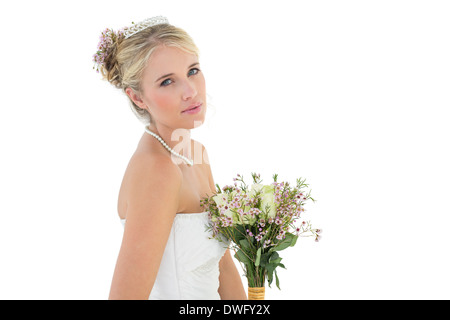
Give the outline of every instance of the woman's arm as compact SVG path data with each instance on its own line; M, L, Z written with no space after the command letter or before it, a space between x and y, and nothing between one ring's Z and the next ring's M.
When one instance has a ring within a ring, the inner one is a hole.
M178 209L179 196L182 178L180 170L172 162L162 161L156 157L151 158L143 155L134 160L130 175L128 205L126 220L122 242L113 277L110 292L109 299L148 299L156 277L175 216Z
M241 278L236 267L234 263L229 249L228 248L219 263L220 274L219 279L220 285L218 291L220 296L222 300L247 300L247 296L244 289ZM210 188L213 192L216 190L208 155L205 147L202 145L202 152L204 163L207 169Z
M230 249L227 249L219 264L220 275L219 278L220 285L218 291L220 296L222 300L247 300L247 296L243 286L241 278L230 254Z

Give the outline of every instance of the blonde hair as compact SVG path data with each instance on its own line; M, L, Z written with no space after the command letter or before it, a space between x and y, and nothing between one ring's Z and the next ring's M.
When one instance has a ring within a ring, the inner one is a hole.
M197 47L190 36L182 29L169 24L159 24L143 30L126 39L120 37L117 42L113 45L109 53L105 58L105 62L99 69L105 79L117 88L122 90L125 93L126 88L130 88L136 93L141 93L141 79L145 68L151 55L158 46L163 45L176 47L199 57L199 51ZM146 124L151 123L151 117L147 110L139 107L128 97L131 109L139 120Z

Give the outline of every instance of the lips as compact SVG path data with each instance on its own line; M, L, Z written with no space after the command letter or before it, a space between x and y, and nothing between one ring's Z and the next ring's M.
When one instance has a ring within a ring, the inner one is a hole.
M193 104L184 110L183 109L182 113L185 112L195 109L201 106L203 104L200 102Z

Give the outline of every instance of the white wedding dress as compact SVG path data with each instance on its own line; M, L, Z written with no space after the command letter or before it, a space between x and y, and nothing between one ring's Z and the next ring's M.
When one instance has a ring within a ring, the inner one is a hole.
M211 232L206 230L206 226L209 220L207 211L200 213L183 213L176 214L157 275L157 277L149 297L150 300L206 300L221 299L218 293L219 283L219 262L227 248L226 244L215 239L209 239ZM123 225L125 225L125 220L121 219Z

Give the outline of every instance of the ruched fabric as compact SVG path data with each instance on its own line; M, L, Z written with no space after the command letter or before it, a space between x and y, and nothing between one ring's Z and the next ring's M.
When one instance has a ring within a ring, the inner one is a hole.
M219 263L227 248L227 243L220 242L215 239L209 239L211 232L206 230L206 226L209 220L207 211L200 213L189 213L177 214L174 220L157 275L155 282L149 297L150 300L212 300L221 299L218 292L219 284ZM121 220L124 224L126 220Z

